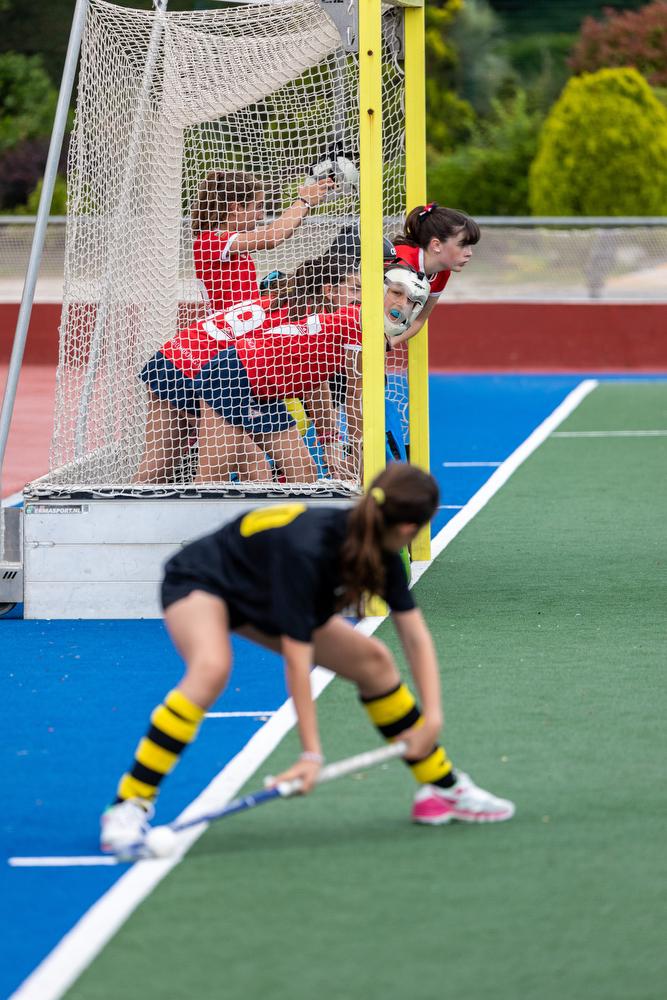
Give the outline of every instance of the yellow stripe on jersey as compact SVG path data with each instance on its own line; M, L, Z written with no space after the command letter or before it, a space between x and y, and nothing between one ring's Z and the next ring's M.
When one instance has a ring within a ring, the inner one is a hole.
M287 526L291 523L307 509L305 504L282 504L255 510L249 513L241 520L240 533L242 537L249 537L259 532Z

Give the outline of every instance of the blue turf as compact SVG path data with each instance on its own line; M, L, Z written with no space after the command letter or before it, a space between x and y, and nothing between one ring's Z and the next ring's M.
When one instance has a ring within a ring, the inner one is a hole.
M96 853L98 818L146 725L150 710L179 678L181 665L159 622L28 622L0 618L3 720L0 843L3 855ZM444 469L443 461L503 461L582 379L578 377L522 376L433 376L430 383L432 467L442 487L444 504L464 504L494 469ZM0 865L0 913L6 957L0 959L0 996L8 996L106 889L116 881L125 868L47 869L13 869ZM199 739L164 787L157 821L172 819L245 744L263 723L250 719L206 721ZM216 709L231 710L275 710L286 697L279 658L235 639L236 665L230 686ZM434 524L437 531L456 511L440 511Z

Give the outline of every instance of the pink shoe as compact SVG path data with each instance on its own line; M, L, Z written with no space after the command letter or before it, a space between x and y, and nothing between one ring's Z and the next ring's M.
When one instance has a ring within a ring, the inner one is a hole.
M456 783L450 789L432 785L424 785L418 791L415 797L412 810L412 820L419 824L440 825L455 820L467 822L497 822L509 819L514 815L515 807L512 802L499 798L475 785L468 775L458 771Z

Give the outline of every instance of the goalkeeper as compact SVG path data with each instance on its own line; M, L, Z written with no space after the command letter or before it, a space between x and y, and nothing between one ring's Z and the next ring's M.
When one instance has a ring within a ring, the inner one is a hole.
M386 740L403 739L409 744L405 759L419 786L412 809L413 822L438 826L452 820L487 822L507 820L515 813L513 804L477 787L465 773L455 770L439 740L443 722L438 664L432 638L410 591L398 553L434 515L439 501L436 481L421 469L402 463L392 463L375 479L370 490L352 509L325 507L309 508L299 503L264 507L245 514L177 553L167 564L161 592L167 629L186 666L182 680L153 711L149 727L117 789L117 797L101 818L101 844L103 851L119 853L145 835L160 784L195 737L206 712L225 689L232 668L230 633L235 632L260 645L283 655L289 692L294 702L302 751L296 763L275 780L302 779L306 793L312 789L323 760L316 713L310 686L310 671L316 662L354 684L370 720ZM391 653L381 641L359 633L340 613L351 608L362 614L365 594L381 594L387 602L423 707L403 682Z

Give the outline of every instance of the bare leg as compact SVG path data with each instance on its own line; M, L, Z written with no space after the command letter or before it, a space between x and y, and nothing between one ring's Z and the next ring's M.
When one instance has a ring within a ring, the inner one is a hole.
M237 472L243 481L263 481L272 479L272 473L265 455L242 429L231 425L206 404L202 403L199 433L199 467L196 483L214 482L228 480L233 472Z
M185 412L176 409L149 390L149 401L143 454L134 481L138 483L165 483L172 480L176 469L189 449L191 437L196 429L196 420Z
M401 677L390 650L380 641L362 634L337 614L314 633L314 657L317 664L356 684L362 696L369 698L383 694L399 683ZM280 652L280 639L263 633L251 626L243 626L238 633L276 652Z
M297 428L294 426L286 430L278 433L261 435L256 438L259 444L270 454L289 482L315 482L318 478L317 469L308 449Z
M192 703L206 709L215 701L226 685L231 669L232 657L227 606L222 599L202 591L194 591L186 597L169 606L165 612L164 618L170 637L186 665L186 672L179 685L180 690Z

